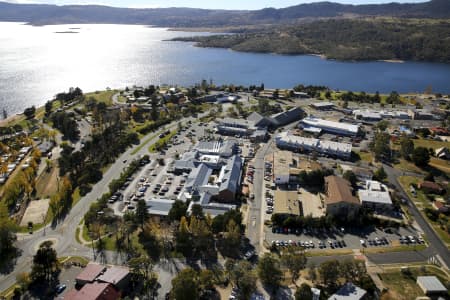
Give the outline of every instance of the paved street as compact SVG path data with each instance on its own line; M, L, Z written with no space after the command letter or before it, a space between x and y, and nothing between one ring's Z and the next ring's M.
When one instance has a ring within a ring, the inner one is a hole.
M65 220L54 227L49 225L42 229L34 232L32 235L26 234L19 234L18 237L17 247L22 250L21 256L17 259L14 271L6 275L4 274L0 275L0 291L3 291L15 283L17 275L24 272L29 272L31 266L32 258L39 246L43 241L50 240L54 242L55 248L59 256L76 255L84 256L92 258L92 249L81 245L76 241L75 236L76 229L88 210L92 202L101 197L104 193L108 191L108 186L111 181L118 178L121 172L127 165L127 163L141 155L148 153L148 146L157 140L158 136L154 137L150 141L146 140L154 134L153 131L141 139L141 143L146 142L148 143L135 153L133 152L139 145L129 149L116 160L103 175L103 177L98 183L94 185L92 191L85 196L74 206ZM177 127L177 122L173 122L165 127L167 129ZM186 121L194 119L192 118L186 118Z
M415 220L423 231L427 237L430 245L430 249L429 253L430 257L437 254L443 261L446 264L447 270L450 265L450 252L443 242L425 219L417 208L412 200L408 196L402 188L397 179L404 174L400 171L393 168L388 165L384 164L383 166L388 176L389 182L394 185L404 198L409 200L409 204L410 212Z

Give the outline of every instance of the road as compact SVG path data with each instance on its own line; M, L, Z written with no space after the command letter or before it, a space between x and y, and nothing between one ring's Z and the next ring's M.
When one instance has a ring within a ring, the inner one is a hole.
M55 249L59 256L84 256L93 259L92 250L88 247L83 246L78 243L75 238L76 229L86 213L89 209L90 205L108 191L108 186L111 181L118 178L123 169L127 166L129 162L141 155L148 153L148 146L160 138L156 135L153 139L147 140L156 133L152 132L141 139L141 143L147 143L139 151L133 153L140 145L135 146L129 149L116 160L103 175L102 179L94 185L92 190L75 204L68 215L64 220L53 227L49 225L31 235L27 234L18 234L18 240L16 245L22 252L21 256L17 258L14 270L10 274L0 274L0 291L4 291L15 283L17 275L24 272L30 272L32 259L41 242L49 240L53 241ZM172 128L178 126L176 121L165 126L165 128ZM192 118L186 118L186 121L195 119Z
M383 167L387 174L389 182L394 185L404 198L409 200L409 210L414 219L423 231L428 239L429 245L429 249L427 253L430 257L434 255L439 255L439 256L445 264L447 269L449 268L450 264L450 252L446 246L427 221L412 201L399 183L397 179L404 174L400 171L393 168L388 165L383 164Z
M264 178L264 159L273 141L272 138L270 141L262 145L262 146L257 152L255 157L254 164L255 170L254 175L253 192L255 196L253 201L248 204L252 206L249 209L247 227L247 236L252 244L256 248L257 253L261 253L264 248L263 243L264 215L265 214L264 203L265 205L263 191Z

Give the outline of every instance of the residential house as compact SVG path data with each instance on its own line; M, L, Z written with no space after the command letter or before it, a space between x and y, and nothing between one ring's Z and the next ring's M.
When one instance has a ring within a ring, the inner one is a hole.
M349 282L344 285L334 294L327 299L330 300L362 300L367 299L368 295L367 296L367 291L357 286L350 282Z
M430 193L440 195L444 193L445 192L444 188L437 183L430 181L424 181L420 183L419 183L418 187L423 191L426 193Z

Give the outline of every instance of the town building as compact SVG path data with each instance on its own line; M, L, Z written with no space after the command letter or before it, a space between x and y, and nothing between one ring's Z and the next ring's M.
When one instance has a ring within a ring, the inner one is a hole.
M126 289L130 281L131 274L128 268L127 267L119 266L113 266L106 268L106 270L96 279L100 282L109 283L113 285L120 290L122 290Z
M340 288L337 292L329 297L328 300L362 300L367 299L367 291L357 286L350 282L348 282Z
M248 119L226 118L217 121L218 123L216 129L219 134L228 135L235 135L243 137L249 137L258 141L267 138L267 130L270 128L277 128L293 122L301 120L305 116L305 112L299 107L294 107L284 112L278 113L269 117L263 116L255 111L246 118Z
M117 266L108 266L92 262L89 262L80 274L76 278L76 288L69 290L63 299L76 300L113 300L120 299L122 292L128 289L131 273L127 267Z
M392 209L392 202L387 186L377 181L367 180L365 184L364 189L360 189L358 192L358 196L361 202L361 205L366 208L379 212L388 211Z
M77 285L83 285L85 284L94 282L97 277L103 272L106 270L106 266L97 263L91 262L89 262L83 270L75 279Z
M338 135L347 136L357 136L360 132L360 126L358 125L347 123L331 121L317 118L310 116L301 120L300 128L306 129L310 128L314 128L321 129L321 131Z
M420 288L421 288L425 295L430 296L446 295L448 290L447 289L436 276L418 276L416 281Z
M111 283L105 283L95 282L93 283L84 285L80 290L73 289L67 292L67 293L64 297L65 300L116 300L121 298L121 294L119 290L115 288Z
M301 203L299 200L299 196L297 191L280 190L279 189L274 192L274 209L273 213L278 214L290 216L298 216L302 215L301 210Z
M310 153L315 153L323 155L332 157L336 157L344 159L350 159L352 150L352 145L349 143L343 143L325 140L319 140L321 139L303 137L291 134L290 132L283 132L278 134L275 139L276 145L279 149L283 149L290 150L295 152Z
M337 176L332 175L325 177L325 191L326 195L325 202L325 206L327 214L334 216L339 216L344 217L351 218L355 217L360 207L360 202L352 193L352 188L350 182L342 178Z
M335 104L331 102L318 102L316 103L312 103L310 106L315 109L318 110L331 110L335 108Z
M414 120L431 120L435 119L435 118L432 112L428 110L424 109L409 109L408 112L409 117Z
M281 185L290 183L294 183L298 181L298 176L302 171L309 172L315 170L321 169L321 165L314 161L303 159L299 157L294 157L294 152L281 150L273 152L273 182L278 185Z
M177 174L188 173L185 184L177 198L182 201L191 201L188 210L189 212L193 204L200 204L205 212L209 212L213 217L235 208L236 195L241 187L241 177L243 161L239 155L235 154L237 145L234 141L216 142L198 142L192 150L184 153L181 159L174 162L174 172ZM162 199L153 199L148 202L149 212L154 215L159 214L163 217L167 215L172 203Z

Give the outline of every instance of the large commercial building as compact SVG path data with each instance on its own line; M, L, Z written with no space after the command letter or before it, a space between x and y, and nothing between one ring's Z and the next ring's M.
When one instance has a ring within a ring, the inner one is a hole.
M200 204L205 212L215 216L236 208L235 201L235 197L240 188L242 168L243 162L240 156L235 154L237 146L235 142L229 141L223 142L199 142L191 151L184 153L181 159L175 162L174 169L175 173L188 173L185 184L178 197L179 200L186 201L191 200L190 209L193 204ZM147 204L152 205L154 210L167 209L164 202L153 200Z
M252 138L256 141L265 139L267 136L267 132L268 128L276 128L302 119L305 115L304 111L298 107L291 108L292 109L267 117L255 112L249 115L246 119L226 118L219 120L216 128L218 133L225 135L235 135Z
M351 157L352 147L351 143L343 143L313 138L309 138L297 136L292 134L288 132L281 132L275 139L276 144L278 148L283 149L299 152L315 152L319 154L334 157L345 159L349 159Z
M312 128L316 129L320 129L321 131L330 133L338 135L349 136L357 136L360 132L360 127L357 125L347 123L331 121L317 118L310 116L303 119L300 124L301 128L308 129Z

